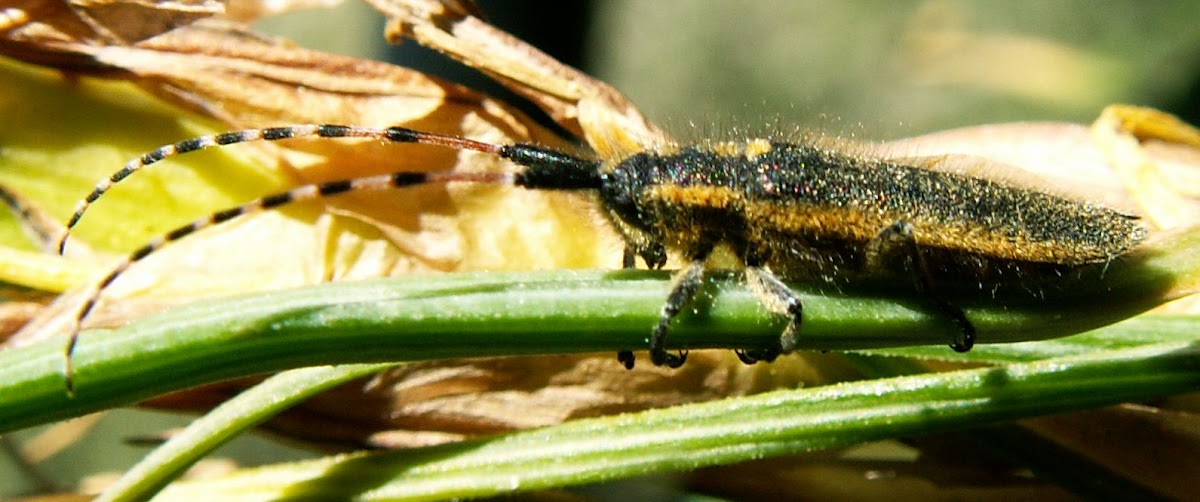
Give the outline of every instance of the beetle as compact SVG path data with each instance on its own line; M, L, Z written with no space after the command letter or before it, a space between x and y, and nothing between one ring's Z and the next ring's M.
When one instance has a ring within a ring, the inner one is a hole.
M117 263L89 292L76 315L65 350L65 372L70 389L72 372L70 358L82 324L106 288L133 264L171 242L236 217L298 201L327 197L352 191L393 189L428 183L461 182L507 184L534 190L590 190L626 245L624 264L630 268L638 256L651 268L664 267L669 251L685 258L649 337L649 356L652 364L677 368L686 362L687 351L667 351L667 333L672 319L692 300L705 280L707 262L718 248L727 248L743 263L746 282L770 311L790 318L776 346L736 351L743 362L769 361L796 349L804 306L784 280L848 281L879 276L902 276L958 328L950 347L960 352L972 349L976 330L960 308L937 293L937 283L948 277L985 286L999 284L1014 276L1060 275L1080 267L1106 263L1127 254L1147 236L1137 216L1104 205L969 174L932 169L917 163L855 155L816 145L764 140L661 147L611 159L591 159L532 144L496 144L400 127L376 128L325 124L252 129L193 138L149 151L101 182L77 205L58 247L63 252L70 229L77 225L91 204L132 173L174 155L238 143L303 138L369 138L388 142L433 145L500 156L524 169L504 173L404 172L305 185L226 209L177 228L145 244ZM617 357L628 369L634 366L633 352L625 349Z

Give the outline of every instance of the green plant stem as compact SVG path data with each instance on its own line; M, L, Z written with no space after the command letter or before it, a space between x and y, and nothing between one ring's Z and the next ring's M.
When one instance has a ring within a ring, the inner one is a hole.
M193 304L141 319L121 329L84 331L74 355L76 395L70 397L64 389L62 343L54 340L0 353L0 432L75 416L214 381L313 365L434 359L454 357L591 352L643 348L668 288L665 272L560 271L539 273L467 274L332 284ZM902 301L881 296L823 296L800 290L806 308L801 349L830 350L944 344L955 335L954 328L919 299ZM763 347L775 344L786 320L762 310L756 298L735 282L717 278L674 325L669 344L682 348ZM986 306L967 310L985 342L1009 342L1061 336L1125 318L1154 304L1153 299L1110 295L1104 305L1080 304L1066 310L1046 301L1024 309Z

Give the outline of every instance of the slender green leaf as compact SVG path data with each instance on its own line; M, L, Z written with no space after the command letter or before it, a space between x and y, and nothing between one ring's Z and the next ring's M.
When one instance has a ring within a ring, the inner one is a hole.
M703 467L854 444L873 440L956 429L999 421L1155 397L1200 388L1200 346L1193 342L1176 342L1024 364L858 382L760 395L575 422L487 439L391 453L347 455L243 471L225 478L175 484L155 500L397 500L424 500L486 496Z
M100 496L96 501L126 501L147 499L198 460L238 434L256 426L282 411L320 392L350 380L381 371L391 365L385 364L352 365L316 367L287 371L274 376L219 406L195 421L129 470Z

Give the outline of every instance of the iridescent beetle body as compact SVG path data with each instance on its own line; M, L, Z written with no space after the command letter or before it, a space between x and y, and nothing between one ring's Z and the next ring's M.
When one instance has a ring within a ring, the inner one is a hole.
M771 310L793 317L777 349L742 354L744 360L769 359L796 347L796 330L801 320L800 300L779 279L836 281L874 275L905 275L960 327L960 337L951 345L958 351L970 350L975 330L959 309L936 295L934 284L937 280L974 281L987 288L1016 274L1062 274L1074 267L1105 262L1127 253L1146 236L1136 217L1109 208L982 178L848 155L811 146L754 140L741 145L723 144L716 148L687 147L668 153L637 153L601 173L600 200L632 249L652 265L661 263L666 248L688 257L690 264L680 273L672 297L687 302L698 287L705 261L716 245L728 245L746 267L747 282ZM669 300L651 342L651 357L656 364L681 365L684 355L672 356L661 351L667 323L683 304ZM631 365L631 355L625 352L621 358Z

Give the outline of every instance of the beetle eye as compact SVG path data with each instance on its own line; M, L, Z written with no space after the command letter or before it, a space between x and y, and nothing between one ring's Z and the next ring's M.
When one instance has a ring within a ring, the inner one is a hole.
M612 170L601 175L601 185L599 192L602 204L612 213L627 224L644 229L649 226L650 222L637 200L640 188L633 170L627 168L627 164L623 163Z

